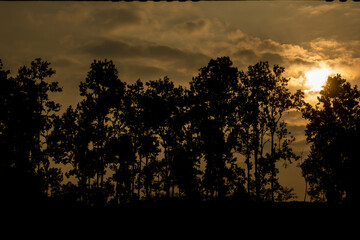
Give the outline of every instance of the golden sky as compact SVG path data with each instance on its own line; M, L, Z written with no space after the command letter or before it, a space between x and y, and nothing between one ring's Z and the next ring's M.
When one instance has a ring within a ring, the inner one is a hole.
M271 65L279 64L285 67L291 90L304 89L309 99L316 99L316 88L307 82L309 72L320 68L325 69L330 73L339 73L354 85L360 83L360 4L352 2L341 3L337 2L307 1L273 1L267 2L247 1L237 2L168 2L116 2L0 2L0 55L5 67L15 73L21 65L28 64L38 56L50 62L56 71L55 78L65 90L56 99L64 105L75 104L80 100L78 85L85 78L91 62L95 59L112 59L117 67L120 79L129 83L133 82L140 78L144 81L157 79L167 76L177 84L186 85L197 73L199 68L207 65L210 59L220 56L229 56L240 70L246 70L248 65L252 65L261 60L269 61ZM297 152L306 151L304 131L305 122L296 112L287 114L289 128L297 139L294 148ZM296 164L281 173L290 187L294 187L298 196L302 199L305 186Z

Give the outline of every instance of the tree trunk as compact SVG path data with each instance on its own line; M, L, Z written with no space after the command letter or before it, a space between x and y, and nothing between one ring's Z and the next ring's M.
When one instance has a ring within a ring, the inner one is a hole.
M147 178L145 174L145 180L146 178L145 185L145 191L146 197L148 200L149 196L149 183ZM145 167L149 166L148 165L148 154L145 158Z
M272 129L271 132L271 194L272 202L274 202L274 186L275 164L275 158L274 153L275 155L274 148L274 129Z
M255 173L255 189L256 197L256 201L260 201L260 193L259 178L258 161L258 144L256 144L254 151L254 157Z
M248 151L248 148L247 150L246 157L247 173L247 191L249 195L250 191L250 183L251 179L250 172L250 155Z
M170 181L169 166L168 157L167 146L164 141L163 145L164 149L164 153L165 169L165 174L166 174L164 186L166 191L166 194L167 198L170 198Z
M142 159L140 153L139 155L139 161L138 176L138 200L140 200L140 196L141 184L141 167Z

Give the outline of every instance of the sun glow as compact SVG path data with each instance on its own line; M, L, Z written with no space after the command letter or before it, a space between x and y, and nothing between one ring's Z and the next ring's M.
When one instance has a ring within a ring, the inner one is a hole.
M328 77L331 73L330 69L326 68L318 68L310 71L305 74L306 78L306 85L310 87L310 90L308 91L318 91L322 90L323 85L325 84Z

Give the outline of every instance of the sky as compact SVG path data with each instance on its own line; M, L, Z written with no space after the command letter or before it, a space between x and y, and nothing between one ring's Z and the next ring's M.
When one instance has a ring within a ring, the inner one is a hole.
M16 74L18 68L23 65L29 65L31 61L38 57L50 62L57 74L51 79L59 82L63 89L61 94L52 97L66 108L69 105L75 105L80 99L78 86L80 81L84 81L94 59L111 59L115 63L121 80L131 83L139 79L143 81L154 80L167 76L177 85L187 86L193 77L197 75L199 68L206 66L210 59L222 56L229 56L237 68L243 70L259 61L269 61L270 65L277 64L285 67L285 76L289 78L289 88L293 91L300 89L304 90L309 101L313 101L318 94L308 81L309 72L321 68L327 69L328 73L339 73L353 85L360 84L360 4L353 2L291 1L173 2L35 2L0 2L0 57L6 69L10 69L12 74ZM296 138L293 148L299 155L302 151L305 159L308 149L304 133L306 123L299 113L291 112L286 115L289 129ZM289 187L293 187L300 201L304 198L305 185L297 162L280 171L280 182Z

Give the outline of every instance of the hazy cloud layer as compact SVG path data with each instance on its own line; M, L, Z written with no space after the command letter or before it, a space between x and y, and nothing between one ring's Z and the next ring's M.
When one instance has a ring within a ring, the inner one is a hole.
M108 58L121 65L120 77L127 81L135 81L134 76L142 78L158 78L167 75L175 82L186 83L212 58L226 55L231 57L235 65L241 69L246 70L247 66L261 60L285 66L291 89L303 88L305 72L317 67L325 65L342 74L353 84L360 84L360 71L357 67L360 62L360 32L356 30L360 21L360 6L352 4L330 4L316 2L294 3L277 2L261 3L257 2L209 3L95 3L66 2L56 3L39 2L22 3L0 2L0 27L3 33L0 38L0 53L4 63L14 71L21 65L26 64L36 57L41 57L50 61L57 70L56 78L64 85L64 95L68 86L73 86L85 76L93 59ZM71 103L72 95L64 102ZM62 79L73 79L70 83ZM140 67L137 72L135 66Z
M261 3L251 2L237 3L183 3L165 4L143 3L102 4L96 3L27 3L23 4L1 3L1 26L5 34L0 40L2 57L14 62L24 59L28 60L40 56L49 60L64 59L53 63L65 68L65 59L77 65L91 62L91 58L112 58L126 65L126 58L132 64L136 60L138 66L142 65L156 69L166 69L171 68L176 71L180 71L185 78L172 80L183 82L189 81L201 66L205 65L209 59L224 55L230 55L235 63L241 70L260 60L267 60L272 64L285 65L288 75L295 80L290 84L302 87L304 72L324 62L339 71L346 70L350 81L358 82L359 73L353 70L359 62L360 50L360 33L356 29L354 24L359 23L359 7L351 4L345 6L337 4L331 5L320 3L283 3L279 2ZM88 67L82 65L82 70Z

